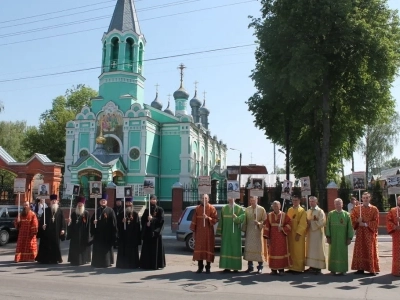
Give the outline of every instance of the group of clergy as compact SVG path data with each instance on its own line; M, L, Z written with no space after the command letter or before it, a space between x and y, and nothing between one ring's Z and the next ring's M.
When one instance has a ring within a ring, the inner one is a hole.
M223 207L219 219L215 208L209 202L209 198L207 194L202 195L201 202L195 210L190 228L193 232L193 237L196 241L192 260L198 262L198 268L196 273L211 272L211 265L214 261L214 249L215 243L214 226L218 221L218 226L216 234L221 236L221 245L219 267L225 272L239 272L242 268L242 230L245 234L244 258L247 262L246 273L255 272L254 262L257 262L257 273L263 273L264 262L268 262L271 275L282 275L286 272L295 274L305 272L321 274L321 270L327 268L334 275L345 275L348 270L348 246L352 241L355 231L357 234L355 242L351 268L357 274L368 273L375 276L379 271L378 246L377 240L379 221L379 212L377 208L370 204L371 196L367 191L362 196L362 203L354 207L351 214L343 210L343 201L339 198L334 200L335 209L326 214L318 205L318 199L313 196L309 197L309 203L310 209L306 210L300 205L300 196L292 196L293 206L288 209L287 213L282 212L280 201L274 201L272 205L272 212L267 213L263 207L257 204L257 197L250 197L250 206L244 209L235 203L233 199L228 199L229 204ZM396 206L388 212L386 221L388 233L392 236L393 248L392 275L400 277L400 198L398 196ZM329 250L324 246L329 243Z
M99 207L91 216L85 208L85 198L81 196L76 197L77 204L75 209L67 220L65 219L56 195L50 195L50 206L45 209L44 213L40 216L31 211L29 203L25 202L21 213L15 220L16 227L19 231L15 257L15 262L35 262L46 264L55 264L63 262L61 251L61 241L70 240L68 262L72 265L78 266L90 263L94 268L106 268L114 264L114 247L118 248L116 268L133 269L137 268L158 270L165 267L165 254L162 239L162 232L164 225L164 209L157 205L157 197L152 195L150 201L150 209L146 208L141 218L133 209L132 198L125 198L125 210L111 208L107 206L107 194L103 194L99 202ZM39 248L37 251L37 239L39 239ZM139 256L139 248L141 244L141 251Z

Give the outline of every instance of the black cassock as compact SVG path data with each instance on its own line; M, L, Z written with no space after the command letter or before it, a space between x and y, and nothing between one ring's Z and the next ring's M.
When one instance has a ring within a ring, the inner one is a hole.
M138 247L141 243L141 239L140 222L138 214L134 211L131 213L126 213L126 231L124 228L123 217L123 213L117 217L118 229L118 250L116 266L117 268L130 269L139 268L139 252Z
M90 224L90 229L91 235L93 239L92 260L91 266L98 268L103 268L110 267L114 263L114 259L113 246L115 242L117 233L117 224L115 214L112 208L107 207L103 208L101 207L97 209L97 229L94 224L95 216L93 213Z
M85 210L83 214L78 216L76 212L72 212L71 217L71 222L67 229L67 240L70 240L69 252L68 257L68 261L73 265L82 265L91 262L91 249L89 244L90 236L90 217L88 211Z
M162 232L164 224L164 209L158 206L151 205L151 214L153 218L150 223L150 226L147 226L149 212L148 207L144 212L141 218L142 230L142 237L143 241L141 249L140 264L140 268L147 269L157 269L166 267L165 258L165 253L163 244L162 239Z
M41 263L49 263L54 264L63 262L62 258L60 246L60 240L65 240L65 234L61 236L61 231L66 229L66 223L61 209L58 209L54 215L49 206L42 215L40 219L38 232L37 236L40 240L38 253L35 260ZM43 231L44 219L46 222L46 229Z

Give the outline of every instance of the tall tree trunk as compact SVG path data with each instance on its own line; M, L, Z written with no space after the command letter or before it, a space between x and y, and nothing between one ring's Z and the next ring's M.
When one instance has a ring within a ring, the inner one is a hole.
M319 170L318 186L320 193L320 203L323 208L327 209L327 202L325 190L327 185L327 171L329 154L330 140L331 135L330 120L330 107L329 88L329 84L325 79L324 84L324 92L322 96L322 138L320 156L320 164L316 165Z

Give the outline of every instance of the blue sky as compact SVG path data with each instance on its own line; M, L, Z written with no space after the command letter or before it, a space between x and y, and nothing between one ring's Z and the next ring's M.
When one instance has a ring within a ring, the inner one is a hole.
M159 96L166 108L168 96L179 87L179 73L176 67L183 62L187 67L184 79L184 84L191 98L194 94L194 82L199 81L198 88L202 98L205 90L207 105L211 112L209 120L211 132L230 147L239 149L243 155L242 164L256 163L266 165L270 173L273 171L273 146L259 129L255 128L252 117L245 102L255 91L254 86L249 77L254 66L254 38L252 29L248 29L249 15L259 16L260 1L252 0L135 0L136 6L141 28L147 40L145 59L149 59L186 53L237 46L251 45L228 50L146 62L144 66L146 79L145 102L150 103L155 97L155 85L159 84ZM0 12L0 98L6 108L0 116L0 120L26 120L29 125L37 125L41 113L50 108L52 100L73 85L84 84L97 90L100 69L47 77L1 82L6 80L101 66L101 40L103 33L107 30L116 1L96 0L70 0L66 1L40 0L29 1L32 6L22 5L20 1L2 1ZM239 152L229 150L227 164L239 164ZM393 96L400 101L400 78L394 83ZM364 170L364 159L357 154L355 170ZM283 167L285 162L283 154L277 151L277 165ZM400 9L400 0L389 0L389 6L394 9ZM68 11L31 18L27 17L54 12L67 9ZM395 156L399 157L400 146L396 146ZM346 172L350 172L350 163L346 163ZM75 11L69 9L88 5ZM66 23L74 23L67 26L58 26ZM173 96L170 103L174 107ZM162 8L158 6L171 4ZM47 30L42 27L53 27Z

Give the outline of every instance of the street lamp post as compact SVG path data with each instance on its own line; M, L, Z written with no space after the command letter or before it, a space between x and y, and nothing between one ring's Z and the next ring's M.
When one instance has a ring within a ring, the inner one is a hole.
M286 180L289 180L290 175L289 172L290 174L289 161L288 152L281 149L278 149L278 152L280 152L284 154L286 158L285 160L286 166Z
M241 197L241 170L242 156L242 152L240 150L233 148L229 148L232 150L239 151L240 155L239 166L239 191Z

